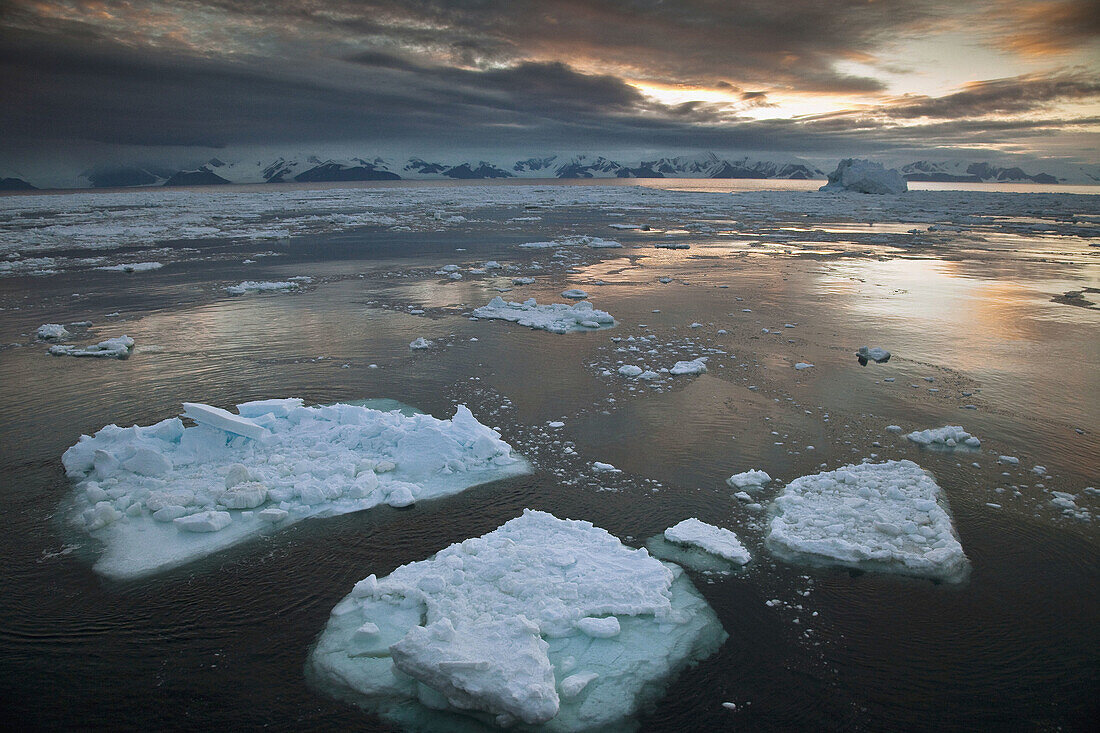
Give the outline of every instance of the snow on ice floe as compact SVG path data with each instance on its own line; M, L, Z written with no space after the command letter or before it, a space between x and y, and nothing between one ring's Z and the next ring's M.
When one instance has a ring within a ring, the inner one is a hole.
M49 348L48 353L55 356L65 356L99 358L108 358L125 359L129 357L133 350L135 342L133 338L125 335L118 337L112 338L84 347L72 345L54 345Z
M766 542L772 552L791 561L836 565L947 580L960 580L968 570L969 564L956 534L942 491L930 474L911 461L904 460L873 464L849 465L833 471L801 477L789 483L772 504L773 513Z
M733 531L705 523L696 518L688 518L663 531L665 539L680 544L691 545L740 565L748 564L752 557Z
M842 159L836 169L828 175L828 183L818 190L827 192L848 191L870 194L900 194L908 191L907 182L896 169L885 169L882 164L862 159L850 159Z
M280 528L310 516L332 516L386 504L397 506L459 492L470 487L531 470L497 432L478 422L464 405L450 420L348 404L306 407L300 399L272 399L239 404L236 413L208 405L186 402L184 415L197 423L189 428L177 417L148 426L107 426L68 449L61 460L76 485L71 519L105 546L94 570L110 577L129 578L176 566L239 543L274 526Z
M287 281L244 281L236 285L225 287L226 292L232 295L242 295L253 292L285 292L298 289L301 285L297 282Z
M945 427L910 432L905 437L909 440L924 446L943 450L964 449L978 449L981 445L980 440L964 430L961 426L943 426Z
M477 318L506 320L535 329L561 334L576 331L582 331L613 327L616 323L613 317L606 312L595 309L589 301L583 301L570 305L558 303L539 305L533 297L522 303L516 302L506 302L502 297L496 296L486 305L475 309L471 314Z
M523 515L482 536L448 546L429 559L404 565L385 577L367 576L335 607L310 656L307 671L317 686L416 731L465 729L476 720L484 723L552 731L602 730L623 725L685 667L714 653L727 637L716 616L678 566L657 560L645 550L626 547L615 537L586 521L562 520L544 512L525 510Z

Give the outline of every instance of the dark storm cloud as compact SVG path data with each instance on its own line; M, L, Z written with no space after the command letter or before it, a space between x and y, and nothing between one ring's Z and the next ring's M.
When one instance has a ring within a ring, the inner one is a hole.
M1035 2L1031 0L1003 0L990 9L989 15L992 22L1003 26L1002 46L1014 51L1037 56L1057 55L1084 46L1090 46L1100 51L1100 4L1094 0L1048 0L1044 2Z
M36 0L0 6L0 123L6 147L59 147L84 141L126 146L267 146L354 143L368 153L373 146L496 149L696 148L775 150L808 153L856 149L884 151L925 139L993 136L994 126L950 125L957 118L1040 110L1052 102L1089 99L1097 87L1084 73L978 82L946 97L885 98L881 80L846 73L834 64L845 59L886 68L875 49L904 33L915 34L952 22L953 4L943 0L793 0L681 0L673 3L656 0L400 0L268 0L262 6L243 0L140 1ZM879 107L795 120L747 120L737 115L769 105L779 93L865 94L885 100ZM734 101L728 105L695 101L665 106L642 94L631 80L677 87L699 85L727 90ZM915 125L927 117L941 122Z

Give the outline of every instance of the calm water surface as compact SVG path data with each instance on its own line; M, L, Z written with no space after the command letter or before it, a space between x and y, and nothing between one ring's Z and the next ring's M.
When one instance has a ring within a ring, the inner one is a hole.
M688 515L735 529L756 557L743 574L691 576L731 636L718 654L678 678L639 723L643 731L836 729L843 730L1088 729L1100 715L1100 598L1097 527L1049 507L1049 490L1071 491L1096 514L1096 499L1080 492L1100 483L1100 310L1051 300L1066 291L1100 287L1095 240L1005 233L960 238L957 247L909 252L883 246L878 237L904 225L837 220L785 223L793 238L699 237L671 222L664 228L691 250L654 250L655 233L609 230L606 212L573 210L514 232L497 226L521 207L442 234L363 230L287 241L276 256L249 266L230 261L184 263L142 274L86 273L0 280L0 343L0 383L0 463L4 530L0 535L0 697L6 718L24 729L388 729L386 723L310 689L302 675L305 660L332 607L359 578L427 557L447 544L490 531L528 507L591 521L636 546ZM446 418L461 401L535 463L537 472L401 511L388 508L308 522L152 578L124 583L105 582L89 571L95 543L64 526L56 512L70 490L59 455L80 436L109 423L145 424L178 414L182 400L222 405L286 395L316 403L388 397ZM724 477L757 466L784 480L868 458L911 458L933 472L948 496L973 572L965 584L945 585L877 574L796 567L773 560L763 548L765 517L731 499ZM580 287L622 323L615 331L559 336L463 316L521 273L540 276L507 296L552 300L565 287ZM138 352L124 362L52 358L27 335L43 322L94 321L88 340L127 333L137 340ZM709 373L666 389L630 388L599 370L646 359L666 363L682 340L728 352L711 358ZM549 267L552 253L516 250L519 242L551 238L565 225L626 243L623 251L578 251L575 271L529 269L533 259ZM959 423L984 441L980 454L926 453L883 430L894 423L913 429ZM316 278L303 292L228 298L220 288L243 279L283 279L299 274ZM518 265L514 272L447 282L430 273L447 262L476 264L491 258ZM664 356L622 354L609 338L651 335ZM896 355L887 363L860 367L851 352L862 344L887 346ZM597 478L588 467L596 459L624 469L620 478ZM438 341L438 349L411 353L407 344L418 335ZM996 464L1001 453L1020 457L1018 469ZM240 245L242 258L269 245Z

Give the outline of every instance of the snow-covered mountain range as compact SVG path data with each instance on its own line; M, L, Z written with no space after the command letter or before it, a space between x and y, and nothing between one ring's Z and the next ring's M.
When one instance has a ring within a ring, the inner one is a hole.
M579 178L825 179L825 172L810 162L794 158L773 160L746 156L720 157L715 152L635 161L620 161L600 155L540 155L514 161L458 160L443 161L412 157L405 160L377 157L330 158L314 155L226 161L215 158L192 170L181 170L123 165L86 170L80 174L75 186L87 188L281 183L288 182L332 182L422 179ZM1100 183L1100 171L1077 167L1028 172L1019 167L1001 167L985 162L919 160L898 167L908 181L1031 183ZM31 189L38 185L34 179L20 175L0 178L0 190Z

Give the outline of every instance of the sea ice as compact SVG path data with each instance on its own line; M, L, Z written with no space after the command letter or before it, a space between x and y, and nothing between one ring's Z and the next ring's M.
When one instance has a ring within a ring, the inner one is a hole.
M489 319L500 319L518 323L531 328L563 334L573 331L581 331L613 327L616 323L613 317L604 311L596 310L589 301L583 301L570 305L558 303L539 305L533 297L522 303L504 301L502 297L496 296L486 305L473 310L474 317Z
M758 489L766 485L772 480L769 474L764 471L754 469L730 476L726 481L727 485L732 488L741 489Z
M48 323L40 326L36 329L35 335L37 339L44 340L66 340L71 336L70 332L61 324Z
M677 361L669 371L670 374L675 376L686 375L693 375L702 374L707 372L707 368L705 363L709 357L701 357L688 361Z
M727 637L715 615L678 566L654 559L646 550L626 548L615 537L585 521L560 520L545 512L528 511L486 535L451 545L429 559L404 565L380 580L372 575L361 581L335 607L308 660L307 671L318 686L417 731L468 729L471 717L484 724L534 726L547 731L594 731L622 725L686 666L713 654Z
M885 169L882 164L867 160L850 158L841 160L836 169L828 175L828 183L818 190L830 192L845 191L873 194L901 194L908 190L907 182L896 169Z
M588 294L584 291L580 289L569 289L562 291L561 296L570 299L584 299L588 297Z
M275 399L239 404L237 414L207 405L186 402L184 415L198 423L188 428L176 417L149 426L122 428L110 424L66 450L62 460L69 476L77 485L70 519L104 545L94 570L110 577L129 578L180 565L246 540L249 536L314 516L329 516L362 510L384 503L396 506L455 493L473 486L531 470L493 430L479 423L465 406L459 406L450 420L348 404L306 407L300 399Z
M49 353L56 356L63 356L124 359L129 358L134 346L134 340L127 335L108 339L85 347L78 347L74 345L54 345L49 348Z
M960 426L945 426L940 428L910 432L905 436L908 440L928 447L949 450L958 448L971 449L976 449L980 447L980 440L967 432Z
M968 570L968 562L956 534L941 490L932 477L910 460L872 464L849 465L833 471L801 477L789 483L772 504L773 514L766 543L774 553L789 560L885 571L948 580L959 580Z
M802 370L814 367L814 364L810 363L803 362L799 362L794 365L795 370Z
M857 358L861 365L865 365L871 361L878 363L884 363L890 360L891 354L890 352L880 347L874 347L860 346L856 353Z
M423 337L419 337L413 341L409 345L410 350L422 350L431 348L432 342Z
M121 264L109 266L101 266L94 268L98 270L131 273L140 272L144 272L162 268L164 263L154 261L142 262Z
M290 281L244 281L236 285L225 287L226 292L232 295L243 295L250 292L284 292L297 289L300 287L299 283Z
M664 531L664 536L667 540L681 544L693 545L707 552L741 565L747 564L751 559L751 555L732 531L702 522L696 518L688 518Z

